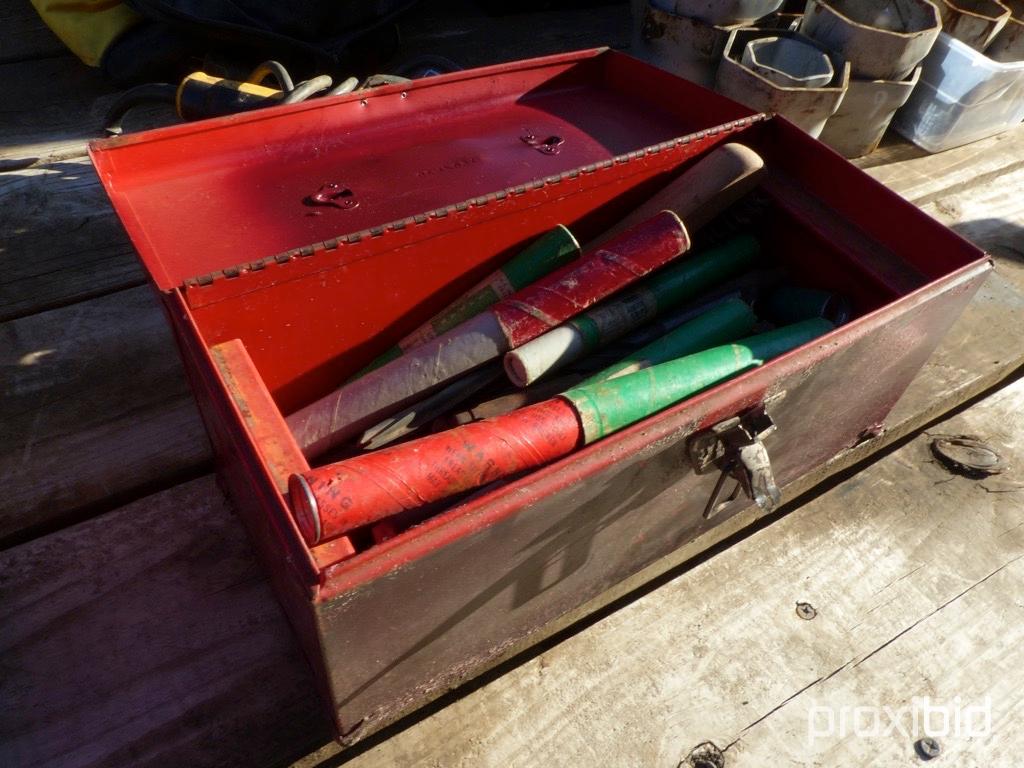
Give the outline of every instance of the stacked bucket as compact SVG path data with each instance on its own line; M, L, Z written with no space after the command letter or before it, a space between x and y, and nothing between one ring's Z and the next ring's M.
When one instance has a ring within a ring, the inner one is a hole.
M920 62L926 57L938 37L941 26L938 10L929 0L809 0L800 27L801 31L845 58L851 65L851 78L847 92L837 111L829 120L820 138L846 157L856 157L870 153L876 148L897 110L906 103L918 82L921 72Z
M634 53L661 67L720 92L756 110L779 113L849 158L873 152L899 109L895 125L900 132L931 152L978 139L1021 121L1024 109L1024 63L981 66L963 53L968 50L988 63L981 50L1001 59L1024 57L1024 0L1002 0L1010 6L991 0L662 0L635 0ZM995 93L1011 81L1000 74L1020 70L1020 99L1013 88L1003 89L1009 100ZM994 79L995 87L985 88L986 79Z
M748 26L776 12L783 4L783 0L633 0L634 24L634 40L631 50L637 55L667 70L706 87L714 87L716 73L727 41L734 30Z

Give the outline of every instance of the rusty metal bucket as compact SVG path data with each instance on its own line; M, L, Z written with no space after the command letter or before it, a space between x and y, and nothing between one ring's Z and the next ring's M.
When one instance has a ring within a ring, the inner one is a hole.
M853 76L872 80L901 81L906 79L932 48L942 26L936 6L928 0L808 0L799 31L823 44L849 61Z
M836 113L829 118L819 138L846 158L854 158L868 154L876 149L897 110L906 103L919 79L922 67L918 66L907 79L895 81L851 79L846 93Z
M633 3L634 17L634 35L630 53L662 69L708 88L712 87L723 50L732 28L713 26L697 19L681 16L652 6L645 0L637 0Z
M1005 26L1010 16L1010 9L1005 5L995 0L938 0L942 19L943 31L980 52L984 52L988 46Z
M726 44L715 82L715 90L755 110L777 113L785 117L813 137L818 137L830 116L836 112L848 87L850 65L838 55L823 49L821 45L809 38L796 32L773 29L741 28L732 31ZM835 74L827 86L814 88L782 87L742 64L741 58L748 42L765 37L786 37L816 47L828 56Z
M1008 6L1011 11L1011 15L1006 24L985 50L985 55L997 62L1006 63L1024 60L1024 0L1001 0L1002 4Z

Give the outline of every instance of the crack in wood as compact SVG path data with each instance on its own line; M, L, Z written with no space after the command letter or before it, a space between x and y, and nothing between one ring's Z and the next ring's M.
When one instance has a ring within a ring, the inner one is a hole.
M994 570L981 579L975 582L958 594L941 604L933 610L921 617L854 663L853 668L858 667L875 655L911 631L916 627L958 600L1005 569L1024 557L1022 553Z

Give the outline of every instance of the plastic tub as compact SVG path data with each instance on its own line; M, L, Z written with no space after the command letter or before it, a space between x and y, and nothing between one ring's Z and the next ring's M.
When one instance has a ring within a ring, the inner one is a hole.
M920 81L907 103L896 115L893 125L900 134L929 152L939 152L991 136L1017 124L1024 118L1024 62L1004 63L993 61L961 41L942 32L931 52L924 62Z

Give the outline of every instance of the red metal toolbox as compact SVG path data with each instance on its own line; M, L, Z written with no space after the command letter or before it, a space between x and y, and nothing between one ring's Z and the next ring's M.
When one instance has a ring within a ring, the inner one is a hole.
M717 476L696 473L688 449L720 421L755 413L768 401L776 428L764 441L781 488L843 451L879 425L991 268L984 254L785 121L754 114L718 95L618 53L594 50L481 69L98 142L90 148L94 164L164 302L216 452L222 478L314 668L343 740L356 741L548 633L554 624L618 583L694 539L751 503L740 497L709 520L703 515ZM759 236L766 256L809 285L845 294L853 305L852 321L815 341L532 473L485 489L380 545L358 536L307 547L293 522L284 493L287 476L308 467L282 416L325 394L535 237L561 222L587 241L708 148L734 138L757 150L766 162ZM306 204L326 183L336 206Z

